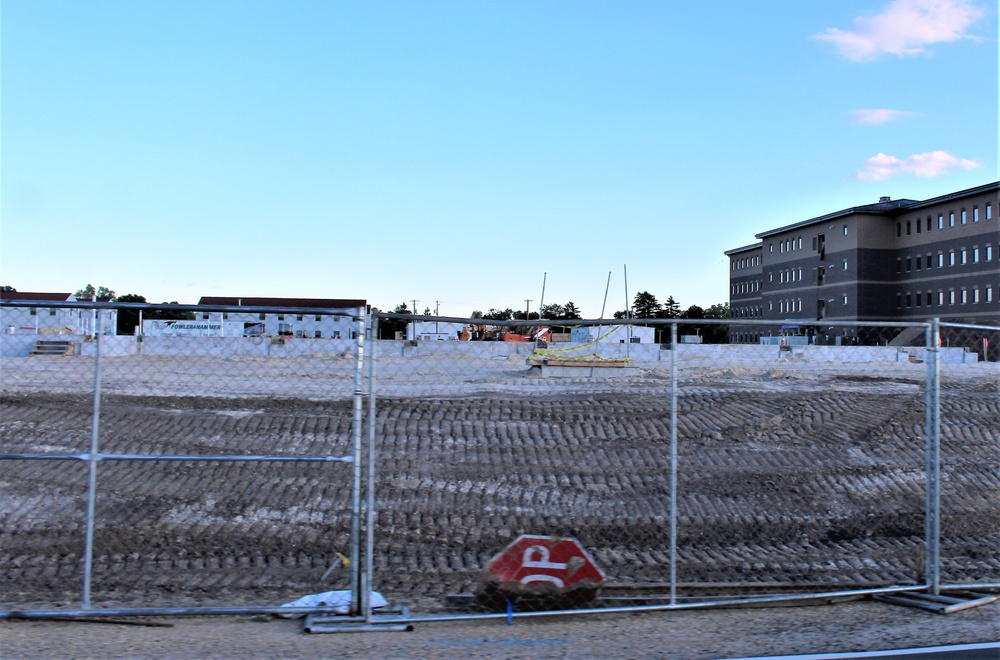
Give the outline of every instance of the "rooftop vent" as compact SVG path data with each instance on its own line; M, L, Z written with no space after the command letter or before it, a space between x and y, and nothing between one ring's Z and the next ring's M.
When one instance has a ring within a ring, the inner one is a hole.
M883 196L879 198L879 203L887 203L891 201L891 197L887 196Z

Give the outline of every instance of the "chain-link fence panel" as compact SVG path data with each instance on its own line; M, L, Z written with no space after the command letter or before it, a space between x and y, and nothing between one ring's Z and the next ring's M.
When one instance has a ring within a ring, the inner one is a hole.
M939 483L940 516L938 522L940 541L940 584L976 584L1000 582L1000 351L1000 327L961 324L941 323L939 331L942 351L954 354L952 359L943 359L940 366Z
M93 336L66 335L78 348L64 355L37 356L14 342L3 342L2 438L0 544L0 572L5 584L2 607L27 608L78 606L84 584L83 607L125 607L276 606L310 593L352 589L360 509L353 465L361 431L357 390L361 381L359 339L364 333L363 318L351 310L245 309L104 304L93 307L111 317L110 332ZM127 312L152 316L142 334L116 335L115 315ZM61 363L89 374L89 386L66 390ZM91 467L96 488L88 490Z
M450 319L456 336L378 341L376 355L377 494L373 585L385 595L426 609L469 603L500 609L661 602L671 590L695 598L722 589L788 588L822 590L923 584L925 578L926 441L928 400L927 324L801 324L731 321L723 335L733 343L706 344L706 321L636 322L630 327L592 321L539 340L543 324ZM962 361L962 349L944 348L941 361ZM583 570L593 562L604 575L596 601L598 577ZM568 537L579 543L579 551L559 544Z

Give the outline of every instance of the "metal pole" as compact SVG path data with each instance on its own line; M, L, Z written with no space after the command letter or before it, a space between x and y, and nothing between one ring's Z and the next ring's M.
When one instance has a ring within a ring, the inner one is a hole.
M374 557L375 486L376 470L375 466L376 452L375 448L376 434L376 366L377 342L373 340L369 349L369 377L368 424L367 471L366 491L367 497L365 526L366 542L361 605L367 622L371 623L373 619L371 604L371 592L373 587ZM378 337L378 315L372 315L372 337Z
M604 299L602 303L602 308L601 312L600 319L603 320L606 306L606 302L609 290L610 285L610 281L612 273L610 270L609 274L607 279L606 288Z
M102 321L103 315L97 313L96 320L96 327L97 333L95 365L94 394L90 450L88 461L88 494L85 539L84 572L82 602L82 609L90 609L91 599L91 582L93 559L94 526L96 502L97 472L99 441L99 428L101 404L101 351L103 340Z
M933 318L928 329L928 352L927 401L926 476L927 482L926 491L925 534L925 570L928 590L935 595L940 593L940 412L940 368L939 364L940 322L939 318Z
M670 604L676 604L677 506L676 502L677 492L677 383L676 358L677 324L672 322L671 327L671 402L670 431L670 552Z
M540 304L539 309L539 320L543 319L542 318L542 311L544 307L544 297L545 293L547 276L547 271L543 275L543 286L541 294Z
M365 324L363 315L365 309L359 309L359 326L357 334L357 357L355 375L355 388L353 398L353 422L352 426L353 444L353 456L352 513L350 551L351 565L351 614L357 616L361 610L360 542L362 470L361 460L362 454L362 426L363 418L362 403L364 337Z
M626 330L626 358L630 357L631 329L631 325L627 324L630 317L630 310L627 277L627 265L623 265L625 295L626 309L625 307Z

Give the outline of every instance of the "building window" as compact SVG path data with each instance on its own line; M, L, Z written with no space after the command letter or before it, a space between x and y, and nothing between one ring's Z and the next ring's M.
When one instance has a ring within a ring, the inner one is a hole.
M29 311L29 316L37 316L37 309L35 308L31 308Z
M912 295L909 291L905 295L905 306L908 308L912 306Z
M773 243L769 243L769 252L773 253Z
M938 253L938 268L943 268L943 253Z
M955 253L952 249L949 253L949 266L954 266L955 264Z
M977 305L980 301L980 297L979 288L974 286L973 291L972 302Z
M954 227L955 225L955 216L954 212L950 212L949 215L949 227Z
M963 288L961 291L961 295L960 300L961 300L961 304L967 304L967 290Z
M278 314L277 316L277 320L280 321L284 321L285 319L285 315L283 314Z
M259 320L263 320L262 321L266 319L266 313L260 313L259 316Z
M902 262L901 258L897 258L896 261L896 273L898 274L902 272L901 266Z
M302 314L298 314L297 316L297 320L299 321L303 321L303 316Z
M988 220L992 219L992 207L991 203L987 203L985 206L985 212L986 220Z
M972 255L973 263L979 263L979 249L978 247L974 247L972 251Z
M901 237L901 223L899 222L897 222L897 227L896 225L897 233L897 237Z
M844 259L843 262L843 270L847 270L848 266L848 264L847 259Z
M960 254L961 262L960 260L961 265L966 265L967 261L967 252L965 248L961 248Z
M49 311L49 315L51 316L55 316L57 310L55 309L50 309Z
M991 285L987 285L985 289L985 302L992 302L992 294L993 290Z
M938 228L939 230L943 229L943 215L939 213L938 218Z
M964 225L968 222L967 221L966 210L963 208L960 213L961 215L961 224Z
M973 209L973 222L975 223L979 222L979 210L978 206L974 206Z
M943 291L938 291L938 306L943 306L944 302L944 295Z
M902 295L899 291L896 294L896 307L898 310L901 306Z
M315 317L315 321L318 322L319 322L322 320L322 316L320 315L316 315Z
M802 239L800 236L798 239L798 249L802 250Z
M909 236L911 235L911 221L908 220L906 224L906 235Z
M843 225L843 234L844 236L848 236L848 227L845 223L845 225Z
M949 305L954 305L955 303L955 291L950 289L949 294Z
M910 272L911 270L911 258L912 257L908 256L905 259L905 268L906 272Z
M922 297L919 291L915 293L915 307L920 307L921 305L921 301Z
M322 331L318 330L317 329L314 333L314 338L322 338Z
M985 248L985 261L989 262L992 261L992 245L987 245Z
M847 294L844 294L843 297L843 305L847 305L848 303L848 298Z
M915 269L917 270L921 270L922 259L921 259L919 255L917 255L914 260L915 262Z
M928 269L932 269L932 254L928 253L926 256L926 266L924 266Z
M929 306L928 307L932 306L932 293L931 291L927 291L926 296L926 306Z
M229 316L228 312L223 312L222 316L223 320L228 320Z
M916 220L916 233L920 234L922 229L922 224L919 218L917 219Z
M930 232L932 228L932 220L931 216L927 216L926 221L926 232Z
M202 320L208 320L209 318L209 313L205 312L203 312L202 315Z

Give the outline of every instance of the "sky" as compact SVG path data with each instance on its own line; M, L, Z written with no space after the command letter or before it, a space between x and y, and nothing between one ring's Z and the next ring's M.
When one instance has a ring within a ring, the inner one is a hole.
M446 1L2 0L0 16L0 282L21 291L74 292L89 283L160 302L196 303L201 296L361 298L386 311L400 304L460 317L492 308L536 309L544 304L573 302L587 319L612 315L641 291L702 308L729 300L726 250L754 243L756 233L886 197L926 199L998 180L998 8L996 0L678 1Z

